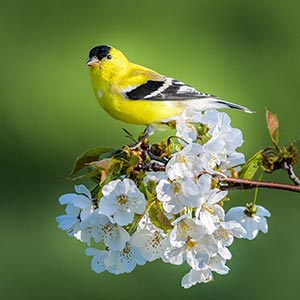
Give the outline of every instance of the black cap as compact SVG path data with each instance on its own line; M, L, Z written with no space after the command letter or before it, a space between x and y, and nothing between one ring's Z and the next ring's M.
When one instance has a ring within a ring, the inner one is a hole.
M97 46L90 50L89 54L89 58L91 58L95 56L100 60L108 55L111 48L110 46L106 45L99 45L101 46Z

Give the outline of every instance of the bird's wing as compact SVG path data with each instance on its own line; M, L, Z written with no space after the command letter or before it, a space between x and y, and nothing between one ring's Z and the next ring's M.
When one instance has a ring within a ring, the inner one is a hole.
M215 96L198 91L192 87L184 83L169 77L164 77L163 80L149 80L145 83L131 89L125 91L125 97L130 100L138 100L161 101L184 100L188 100L204 98L216 98Z

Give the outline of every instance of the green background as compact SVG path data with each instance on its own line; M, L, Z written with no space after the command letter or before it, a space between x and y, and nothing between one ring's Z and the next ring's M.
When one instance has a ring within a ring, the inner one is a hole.
M58 229L54 217L64 213L57 200L60 195L73 190L73 185L62 177L68 174L77 155L97 145L119 147L128 141L120 128L125 127L136 135L143 127L124 124L112 119L99 108L93 95L85 62L90 48L100 44L110 44L123 50L133 61L188 83L201 90L249 107L257 112L254 116L229 110L233 126L243 130L245 142L242 150L248 157L260 148L270 144L265 126L264 115L265 107L278 114L281 122L281 142L299 138L300 50L300 2L291 0L227 1L200 0L170 1L120 1L66 1L2 0L0 6L1 62L0 117L1 198L0 293L1 299L163 299L169 297L173 299L267 299L298 298L300 291L299 278L300 256L299 252L300 202L299 194L270 190L259 190L259 202L272 212L267 235L260 234L255 241L236 240L231 249L234 257L228 263L231 269L228 276L215 276L215 282L185 290L180 287L180 280L188 269L155 262L138 268L131 274L117 276L105 273L97 275L90 268L90 258L84 255L85 246ZM231 199L238 205L252 200L253 193L234 192ZM278 173L263 179L288 182L286 174Z

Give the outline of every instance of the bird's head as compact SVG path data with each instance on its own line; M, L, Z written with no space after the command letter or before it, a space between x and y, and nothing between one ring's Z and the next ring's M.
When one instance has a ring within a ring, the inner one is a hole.
M122 73L122 71L126 69L128 63L127 59L122 52L108 45L102 45L94 47L90 50L88 62L85 64L91 68L91 72L95 72L103 75L109 77L113 76L114 74L118 74Z

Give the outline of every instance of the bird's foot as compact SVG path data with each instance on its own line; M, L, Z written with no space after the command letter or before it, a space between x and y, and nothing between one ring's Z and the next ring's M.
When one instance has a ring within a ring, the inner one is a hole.
M148 125L144 131L139 137L137 142L129 147L132 150L134 150L142 148L148 147L148 137L154 133L155 131L154 127L150 125Z

